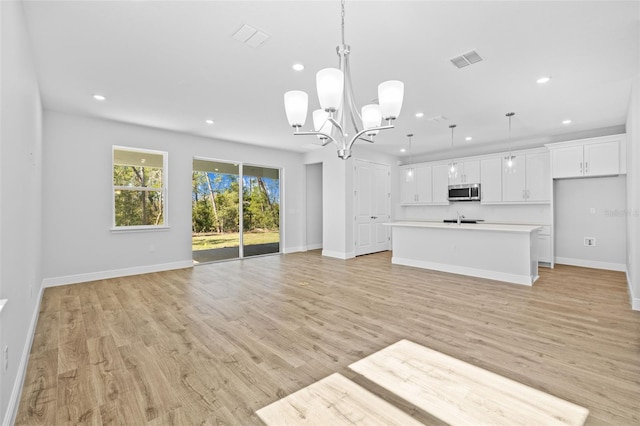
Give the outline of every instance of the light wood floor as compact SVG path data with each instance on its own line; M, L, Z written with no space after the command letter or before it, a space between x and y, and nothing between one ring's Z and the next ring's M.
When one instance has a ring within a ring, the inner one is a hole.
M390 252L345 261L323 257L316 251L199 266L195 268L52 288L45 290L16 424L151 424L203 424L236 425L262 424L254 411L336 372L341 374L427 424L440 424L436 418L412 406L348 368L350 364L402 339L407 339L589 409L587 424L640 425L640 313L630 310L624 273L560 266L553 270L541 268L541 277L533 288L429 271L390 264Z

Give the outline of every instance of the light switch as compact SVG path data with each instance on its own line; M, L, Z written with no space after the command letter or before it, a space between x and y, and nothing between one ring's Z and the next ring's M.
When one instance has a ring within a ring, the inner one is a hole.
M596 213L596 209L592 207L591 209L590 207L590 214L595 215Z

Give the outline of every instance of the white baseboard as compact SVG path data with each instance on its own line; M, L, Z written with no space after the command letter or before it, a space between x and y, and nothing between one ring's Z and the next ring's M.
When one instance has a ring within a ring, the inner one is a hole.
M560 257L555 257L555 263L560 264L583 267L598 269L611 270L615 271L626 272L626 265L622 264L589 260L579 259Z
M287 254L297 252L301 252L306 251L306 248L303 246L299 246L301 247L293 247L283 248L282 253Z
M178 269L189 268L194 266L192 260L184 261L128 268L95 272L82 274L45 278L43 281L43 287L50 287L87 282L120 277L143 274Z
M628 269L626 272L626 276L631 305L632 310L640 311L640 297L636 297L636 295L634 294L632 282L630 277L629 274Z
M310 244L309 243L306 247L306 250L314 250L321 249L323 248L323 244L321 241L320 243Z
M4 416L3 426L9 426L14 424L16 419L19 402L23 387L26 374L27 366L32 344L39 315L40 307L44 290L44 285L42 285L40 290L38 299L34 309L31 322L27 334L28 338L25 344L18 369L6 412Z
M355 257L355 252L342 252L327 250L323 249L322 254L322 256L330 257L335 258L346 260L346 259L350 259Z
M530 286L538 279L538 276L533 277L506 273L454 265L443 264L434 262L422 261L411 259L392 257L392 263L400 265L422 268L456 274L466 275L512 283Z

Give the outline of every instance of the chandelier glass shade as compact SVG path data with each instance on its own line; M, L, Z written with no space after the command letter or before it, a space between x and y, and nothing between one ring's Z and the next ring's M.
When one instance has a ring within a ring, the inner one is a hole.
M316 73L316 84L318 99L321 108L313 112L314 131L300 131L305 124L308 107L308 96L306 92L298 90L289 91L284 94L285 109L288 122L295 130L294 135L316 135L324 146L332 142L337 146L339 157L346 160L351 156L351 148L358 139L372 143L379 131L394 128L392 122L400 116L404 95L404 85L401 81L391 80L378 85L378 104L366 105L360 110L356 105L353 93L353 88L349 65L350 46L344 43L344 0L342 0L342 43L336 49L339 59L339 68L325 68ZM346 128L349 124L354 133ZM382 120L387 122L384 126Z

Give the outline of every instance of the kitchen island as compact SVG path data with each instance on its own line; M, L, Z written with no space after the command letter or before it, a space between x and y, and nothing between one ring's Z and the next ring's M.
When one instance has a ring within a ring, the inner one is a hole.
M540 226L528 225L475 223L471 224L464 223L420 222L395 222L385 224L392 227L392 263L484 278L526 285L532 285L538 278L537 234Z

